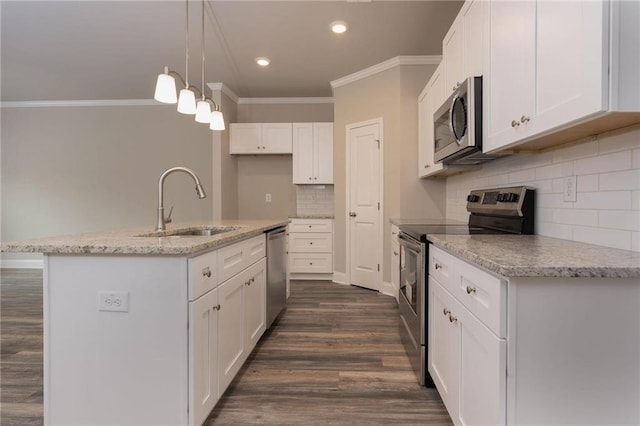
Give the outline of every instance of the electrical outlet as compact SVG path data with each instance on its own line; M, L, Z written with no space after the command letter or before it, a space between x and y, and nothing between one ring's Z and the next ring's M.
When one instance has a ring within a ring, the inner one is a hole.
M129 312L129 292L125 291L99 291L99 311L122 312Z
M272 202L272 194L270 193L266 193L265 196L265 201L269 203Z
M563 194L563 201L568 202L577 202L577 185L576 176L565 177L563 184L564 191Z

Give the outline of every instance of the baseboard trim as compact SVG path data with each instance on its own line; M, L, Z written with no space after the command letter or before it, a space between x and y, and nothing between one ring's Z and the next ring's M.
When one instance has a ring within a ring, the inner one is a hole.
M2 259L0 262L0 268L5 269L43 269L44 264L43 260L35 259Z
M333 282L344 285L348 285L346 273L343 273L334 271L333 276Z
M333 277L331 273L290 273L290 280L325 280L332 281Z

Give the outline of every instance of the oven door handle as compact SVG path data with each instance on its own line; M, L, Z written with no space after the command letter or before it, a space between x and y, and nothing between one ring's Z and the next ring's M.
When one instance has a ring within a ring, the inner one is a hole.
M403 241L402 242L401 244L410 248L419 253L422 251L422 245L418 243L417 243L412 239L401 232L398 235L398 239Z

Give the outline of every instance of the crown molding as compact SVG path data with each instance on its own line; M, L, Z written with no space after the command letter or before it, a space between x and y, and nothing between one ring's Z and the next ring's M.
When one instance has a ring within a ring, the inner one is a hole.
M288 97L270 98L264 97L266 98L239 98L238 104L321 104L334 103L334 97Z
M1 102L0 107L5 108L26 108L49 107L97 107L120 106L162 106L167 105L151 99L115 99L111 100L58 100L36 101L19 101Z
M229 88L229 86L221 82L217 82L213 83L207 83L207 86L213 91L220 91L229 97L232 101L236 103L236 104L239 103L240 98Z
M429 55L427 56L398 56L390 59L357 72L348 75L330 82L332 89L340 87L374 75L398 66L407 65L437 65L441 62L442 56L438 55Z

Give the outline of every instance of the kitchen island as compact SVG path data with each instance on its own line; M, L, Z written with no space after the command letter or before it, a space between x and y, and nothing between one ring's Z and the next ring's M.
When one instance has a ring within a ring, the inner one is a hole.
M147 229L92 233L2 244L2 251L44 253L44 395L45 424L201 424L247 358L266 328L266 268L264 231L287 224L288 220L266 221L226 221L209 224L184 224L171 226L165 231L151 232ZM175 235L209 228L224 232L210 236Z
M429 349L428 360L429 370L454 424L640 424L640 253L534 235L429 235Z

